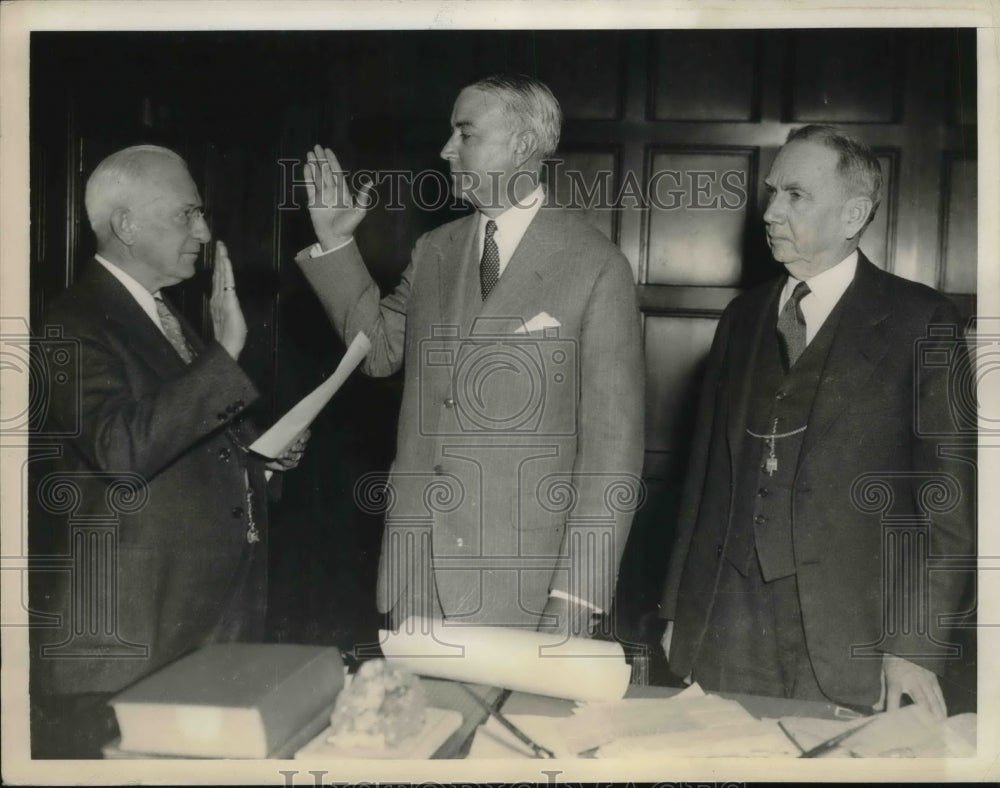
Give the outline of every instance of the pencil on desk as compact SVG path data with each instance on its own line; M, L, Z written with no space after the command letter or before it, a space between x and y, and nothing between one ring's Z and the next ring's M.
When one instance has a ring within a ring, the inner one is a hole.
M506 718L503 714L496 710L469 687L460 683L467 693L472 696L483 709L523 743L532 749L535 758L555 758L554 752L536 743Z
M822 742L798 756L800 758L816 758L834 749L857 732L868 725L875 721L875 717L863 723L826 740Z

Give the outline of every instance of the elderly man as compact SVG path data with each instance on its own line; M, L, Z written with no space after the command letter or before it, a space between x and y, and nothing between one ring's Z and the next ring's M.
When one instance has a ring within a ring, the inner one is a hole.
M78 352L78 384L52 388L46 434L73 435L61 443L57 461L36 463L36 502L30 529L36 571L32 575L31 604L34 611L55 616L56 627L34 629L32 661L33 751L36 757L92 757L114 732L113 718L105 703L109 695L208 641L261 638L267 591L267 506L264 464L247 453L255 431L241 415L259 394L237 362L247 335L226 248L218 242L211 300L214 341L204 344L163 296L167 288L193 276L200 249L211 240L199 193L182 158L172 151L156 146L135 146L114 153L98 164L86 186L86 209L97 240L97 256L45 314L47 328L59 327ZM277 471L296 464L302 441L269 467ZM72 555L71 571L45 571L47 559Z
M352 238L364 215L367 187L353 200L333 152L318 146L306 157L311 219L319 242L298 260L345 343L363 331L374 344L363 371L379 377L406 368L395 460L390 474L377 603L397 624L412 613L452 622L589 633L595 616L607 610L638 494L642 456L643 394L642 344L635 289L629 265L617 248L576 214L547 204L540 176L543 160L555 151L561 127L560 106L544 84L525 76L494 76L467 86L457 97L451 117L452 134L440 154L450 166L455 193L476 208L472 214L431 231L418 240L397 287L382 299Z
M928 288L878 270L858 249L859 238L878 207L882 183L878 161L867 147L825 126L808 126L791 132L765 180L770 198L764 217L771 252L788 274L732 301L719 323L708 364L675 547L671 555L662 614L670 622L664 640L673 672L692 675L707 689L895 708L904 694L942 717L946 711L937 676L952 652L942 616L959 612L965 575L952 571L930 572L925 557L969 556L974 532L972 465L941 451L931 435L950 432L947 367L916 364L918 344L928 340L928 327L945 324L957 329L958 313L947 299ZM961 340L938 341L941 350L961 354Z

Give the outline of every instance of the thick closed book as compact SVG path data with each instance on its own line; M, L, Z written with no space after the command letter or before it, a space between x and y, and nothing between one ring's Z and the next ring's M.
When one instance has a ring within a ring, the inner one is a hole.
M111 701L121 732L120 751L158 755L225 758L266 758L331 708L344 682L343 664L336 648L304 645L231 643L210 645L175 662L117 694Z

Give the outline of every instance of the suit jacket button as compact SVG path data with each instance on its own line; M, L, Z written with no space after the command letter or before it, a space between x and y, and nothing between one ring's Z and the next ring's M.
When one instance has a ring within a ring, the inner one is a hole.
M234 518L240 518L244 515L244 510L242 506L237 506L232 508L231 513Z
M721 557L723 553L723 549L721 545L717 545L716 550L716 554L717 558Z
M433 470L435 474L440 475L444 474L444 467L439 464L434 466Z
M219 450L218 455L219 459L224 461L228 461L231 455L231 451L228 447L224 447Z
M762 487L758 489L757 494L759 497L765 497L769 494L769 490L765 487Z
M443 402L444 406L449 409L454 407L455 403L454 399L448 396Z
M765 515L759 514L754 517L754 522L759 525L763 524L766 520L766 519Z

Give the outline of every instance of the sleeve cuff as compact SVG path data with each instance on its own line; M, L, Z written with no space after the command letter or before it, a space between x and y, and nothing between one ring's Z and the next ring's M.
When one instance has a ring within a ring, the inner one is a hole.
M553 589L549 591L549 597L562 599L587 608L599 614L604 614L603 609L590 602L558 589Z
M328 250L324 251L320 243L316 242L306 250L310 258L316 258L340 250L353 242L353 237L345 242Z

